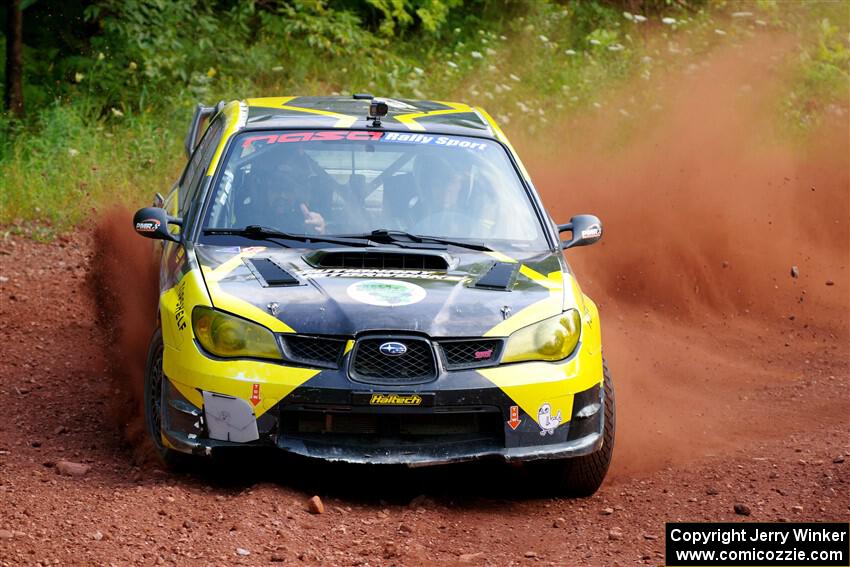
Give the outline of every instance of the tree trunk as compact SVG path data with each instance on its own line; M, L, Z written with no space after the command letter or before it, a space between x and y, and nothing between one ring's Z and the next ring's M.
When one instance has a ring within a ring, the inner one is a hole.
M5 79L5 103L7 111L15 116L20 117L24 114L24 106L22 78L23 67L22 62L22 19L21 0L7 0L6 58Z

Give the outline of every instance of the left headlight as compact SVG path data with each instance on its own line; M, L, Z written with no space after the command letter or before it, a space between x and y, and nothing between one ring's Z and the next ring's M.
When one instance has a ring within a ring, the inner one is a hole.
M278 345L273 333L265 327L226 313L220 312L208 307L198 306L193 310L192 321L195 336L204 349L216 356L228 358L241 358L246 357L276 359L282 359Z
M501 362L537 361L556 361L564 359L572 353L578 343L581 332L581 320L579 312L575 309L569 309L559 315L544 320L514 332L508 339L506 349Z

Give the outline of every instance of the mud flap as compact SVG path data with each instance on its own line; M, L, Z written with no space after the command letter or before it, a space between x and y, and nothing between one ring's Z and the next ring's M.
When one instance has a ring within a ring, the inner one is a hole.
M259 439L256 417L250 404L242 399L215 393L203 391L205 417L210 439L235 442L249 442Z

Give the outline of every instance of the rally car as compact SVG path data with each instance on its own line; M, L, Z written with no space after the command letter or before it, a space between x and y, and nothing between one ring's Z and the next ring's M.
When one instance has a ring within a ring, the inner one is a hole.
M145 415L148 432L166 462L184 453L209 456L222 448L265 445L303 456L354 463L428 465L491 457L530 462L557 491L578 495L592 494L604 479L612 454L615 424L614 389L603 358L598 308L581 290L561 250L599 241L603 227L594 215L579 215L559 226L548 216L525 168L499 127L483 109L459 103L389 99L360 94L349 97L257 98L197 108L186 139L187 167L169 194L136 213L133 226L140 235L161 241L159 323L150 343L145 376Z

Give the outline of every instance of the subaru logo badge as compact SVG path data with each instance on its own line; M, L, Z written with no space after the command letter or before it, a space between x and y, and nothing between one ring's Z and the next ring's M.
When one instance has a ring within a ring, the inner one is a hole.
M397 356L404 355L407 351L407 347L403 343L397 342L387 342L379 345L379 351L383 354L387 356Z

